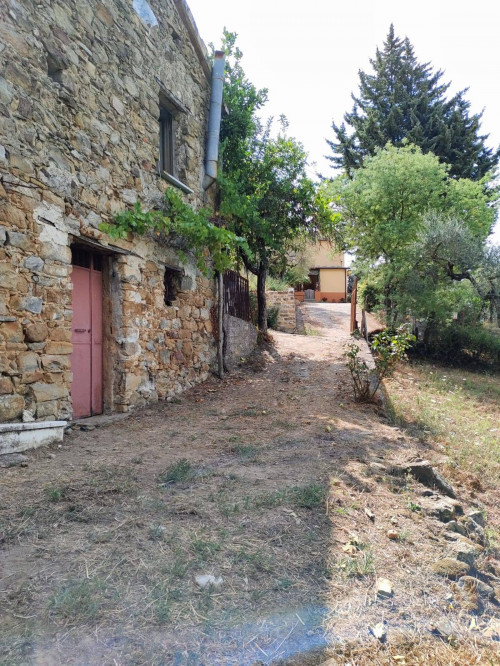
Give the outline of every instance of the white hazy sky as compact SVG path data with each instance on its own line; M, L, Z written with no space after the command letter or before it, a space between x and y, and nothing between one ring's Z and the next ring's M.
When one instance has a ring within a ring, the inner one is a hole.
M430 61L435 69L444 70L443 81L451 81L450 93L469 87L468 98L473 112L484 110L482 132L490 134L488 145L494 147L500 145L500 4L495 0L421 0L415 3L404 0L311 0L307 2L290 0L187 0L204 41L220 47L223 26L238 34L238 43L244 54L243 66L250 80L257 86L269 88L269 102L266 106L266 115L286 114L290 123L289 132L303 143L314 166L312 172L319 171L326 175L333 173L324 155L329 151L324 138L332 138L331 121L340 122L345 111L352 108L350 93L358 91L358 70L370 70L369 60L385 40L391 21L399 37L408 36L420 61Z

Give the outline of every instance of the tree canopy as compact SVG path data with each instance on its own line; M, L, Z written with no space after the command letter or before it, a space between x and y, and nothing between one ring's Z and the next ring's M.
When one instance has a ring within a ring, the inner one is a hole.
M442 82L443 72L434 71L430 64L418 62L413 47L408 38L399 39L392 24L382 50L377 49L375 58L370 60L374 73L359 72L360 86L358 95L351 94L354 104L351 112L347 112L340 126L334 122L332 126L336 140L326 140L334 155L327 156L335 168L340 168L351 176L363 163L367 156L374 155L377 148L383 148L388 142L396 146L401 146L405 140L420 147L423 153L433 152L443 163L449 164L449 176L479 180L498 165L500 151L494 151L486 146L487 135L480 135L481 114L470 114L470 104L465 97L467 90L463 90L449 99L445 98L450 84Z
M229 112L222 118L222 132L223 171L219 179L221 193L220 212L225 225L238 236L246 239L249 252L241 245L239 254L246 268L257 277L258 326L264 333L267 329L267 308L265 294L265 283L273 258L282 258L308 233L327 228L334 214L329 207L327 201L307 174L307 155L302 145L287 134L287 123L284 117L280 118L279 129L275 130L272 119L262 125L256 113L266 101L266 91L256 89L247 79L241 66L241 52L235 47L235 35L226 32L224 42L227 58L224 92L224 100Z
M334 200L341 215L342 232L346 245L362 259L374 262L383 259L385 263L397 260L408 245L416 239L421 228L424 213L430 209L458 217L477 236L482 240L488 236L495 221L495 209L493 205L497 190L485 188L485 182L450 178L448 167L440 162L432 153L424 154L418 146L406 145L399 148L389 144L383 150L377 149L374 156L367 157L363 166L354 172L351 179L341 176L325 186L325 190Z
M343 174L324 186L326 194L331 197L339 214L338 232L344 237L345 247L356 253L358 271L370 281L383 302L388 322L393 324L404 319L408 312L434 321L459 309L457 303L472 299L469 291L460 283L464 280L469 282L479 299L488 298L497 304L493 270L486 271L491 281L480 283L475 276L484 262L485 242L495 221L497 189L487 186L485 182L450 178L448 166L443 164L432 153L424 154L419 147L412 145L397 147L389 144L382 150L378 148L374 156L366 158L363 166L355 171L351 179Z

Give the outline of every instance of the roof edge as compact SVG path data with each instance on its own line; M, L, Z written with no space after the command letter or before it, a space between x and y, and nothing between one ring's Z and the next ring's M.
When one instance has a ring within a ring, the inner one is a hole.
M209 61L209 56L207 48L205 44L201 38L193 16L187 4L186 0L174 0L174 3L179 13L183 23L188 32L191 41L207 79L211 81L211 67Z

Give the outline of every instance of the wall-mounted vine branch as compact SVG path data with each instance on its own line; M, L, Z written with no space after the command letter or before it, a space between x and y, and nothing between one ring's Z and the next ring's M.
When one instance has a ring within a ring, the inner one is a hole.
M210 218L210 212L205 209L195 210L183 201L179 194L171 187L165 191L162 209L144 211L139 201L130 209L116 214L112 223L102 223L99 229L113 238L125 238L129 233L143 235L149 231L158 236L177 236L183 239L187 248L193 253L199 270L206 275L214 271L223 272L234 265L236 252L239 248L248 253L248 247L244 238L238 236L224 227L216 225ZM206 249L210 254L211 261L207 262L205 253ZM181 255L186 255L182 250L178 250Z

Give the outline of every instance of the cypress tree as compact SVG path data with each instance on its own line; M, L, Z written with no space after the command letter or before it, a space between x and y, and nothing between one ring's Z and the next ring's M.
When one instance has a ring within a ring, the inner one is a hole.
M488 135L479 135L482 113L469 115L470 104L465 98L466 89L447 100L446 94L450 84L442 83L442 71L434 71L429 63L418 63L413 47L408 38L403 39L397 38L392 24L382 50L377 49L375 59L369 59L375 73L359 72L360 88L358 96L352 95L354 104L351 112L346 113L340 126L332 124L337 141L326 140L334 154L327 157L334 167L343 169L349 174L362 165L364 158L389 143L400 147L404 140L419 146L424 153L432 152L451 166L450 175L478 180L498 164L500 151L494 151L484 145Z

